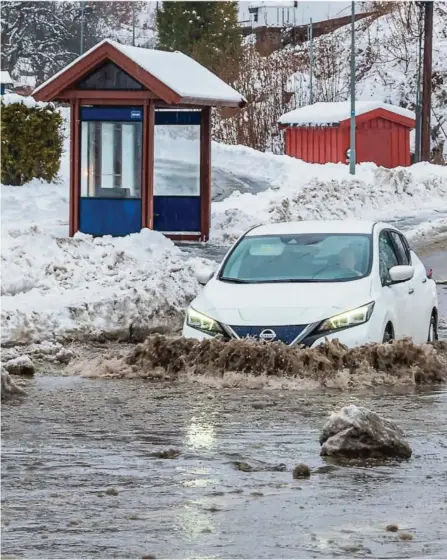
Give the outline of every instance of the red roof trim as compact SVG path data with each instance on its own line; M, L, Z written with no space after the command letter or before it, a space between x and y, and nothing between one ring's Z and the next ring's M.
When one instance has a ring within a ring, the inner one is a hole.
M39 101L64 101L67 97L67 91L73 90L76 83L84 77L107 61L113 62L145 87L168 105L193 104L201 107L208 106L218 106L241 107L246 105L245 101L236 102L208 99L197 99L181 96L157 78L144 69L110 43L104 42L63 71L56 78L34 93L35 99ZM121 93L117 91L115 96L118 102ZM148 98L155 97L148 94Z
M360 124L377 118L382 118L389 121L399 124L408 128L415 128L416 124L415 119L412 119L383 108L378 108L373 110L372 110L356 116L356 124ZM350 118L340 121L339 126L342 128L346 128L350 126Z
M73 89L73 86L81 79L104 62L108 60L116 64L129 74L136 80L159 97L169 104L178 104L182 99L178 94L122 53L115 47L109 43L103 43L99 47L80 59L64 71L56 78L34 94L37 101L49 101L58 100L58 96L65 90Z

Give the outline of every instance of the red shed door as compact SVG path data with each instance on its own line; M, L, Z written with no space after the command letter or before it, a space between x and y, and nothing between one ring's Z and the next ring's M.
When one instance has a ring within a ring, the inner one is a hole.
M357 162L373 162L380 166L389 168L393 167L392 150L392 129L370 129L362 129L358 130L356 139L357 141Z

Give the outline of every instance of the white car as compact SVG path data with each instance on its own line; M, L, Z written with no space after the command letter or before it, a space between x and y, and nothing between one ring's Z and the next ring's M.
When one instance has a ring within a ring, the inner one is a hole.
M201 340L219 336L228 339L256 338L262 341L281 341L288 345L314 346L328 339L338 339L350 348L370 342L380 343L410 336L416 344L437 340L438 306L436 285L402 233L389 224L365 221L306 221L258 226L248 231L233 245L216 271L206 270L199 272L198 279L205 287L188 308L183 329L183 336Z

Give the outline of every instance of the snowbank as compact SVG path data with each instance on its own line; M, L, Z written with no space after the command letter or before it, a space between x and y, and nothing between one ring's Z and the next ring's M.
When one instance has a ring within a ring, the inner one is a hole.
M439 227L447 222L447 167L421 163L408 168L385 169L369 163L358 165L356 175L351 177L345 164L309 164L293 158L260 153L248 148L233 147L222 147L222 152L232 152L232 161L235 169L243 168L250 160L257 173L263 172L271 184L271 188L255 195L235 192L224 200L213 204L211 241L220 244L226 244L234 240L246 230L258 224L308 219L359 218L396 222L412 216L413 220L405 228L405 220L402 225L410 237L435 226Z
M60 237L34 226L15 235L3 235L2 257L3 261L2 296L2 342L22 342L68 337L77 339L95 337L103 333L110 335L126 337L133 327L150 324L156 314L164 314L182 309L186 301L194 296L199 288L194 273L201 260L196 258L185 261L180 250L160 233L144 230L138 234L116 239L110 237L96 238L79 233L74 238Z

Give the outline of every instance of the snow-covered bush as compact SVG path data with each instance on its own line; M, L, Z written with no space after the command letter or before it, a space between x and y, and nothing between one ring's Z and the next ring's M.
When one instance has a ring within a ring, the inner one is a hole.
M38 103L31 97L23 97L16 94L10 94L1 97L1 151L2 155L1 168L1 182L6 185L20 186L35 178L42 179L50 182L54 180L59 170L63 144L63 137L62 130L63 120L60 114L52 104Z

